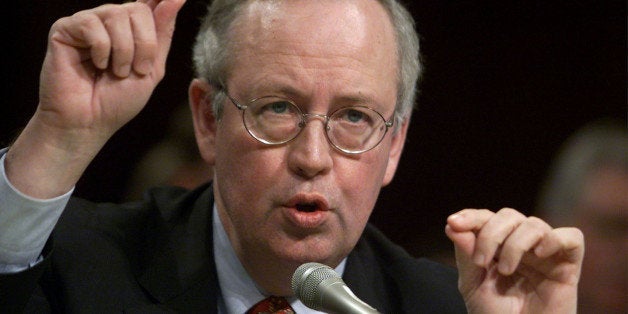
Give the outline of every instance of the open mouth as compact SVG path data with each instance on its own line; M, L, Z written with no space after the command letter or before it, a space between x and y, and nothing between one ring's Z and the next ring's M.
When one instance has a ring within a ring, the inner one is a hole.
M296 209L296 211L304 213L312 213L320 211L325 211L329 210L327 203L324 198L318 196L306 195L299 195L287 202L286 207L292 208Z
M329 205L324 197L316 194L306 194L302 193L295 196L287 202L285 203L284 208L288 209L285 213L287 219L300 231L307 229L314 229L318 228L326 222L329 216L327 213L330 209Z
M319 206L315 203L300 203L295 205L296 209L301 212L314 212L318 210L319 208Z

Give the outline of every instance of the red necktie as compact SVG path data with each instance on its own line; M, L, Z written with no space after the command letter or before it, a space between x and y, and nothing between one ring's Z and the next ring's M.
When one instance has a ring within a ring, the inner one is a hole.
M251 307L245 314L295 314L295 312L285 298L281 297L274 296L270 296Z

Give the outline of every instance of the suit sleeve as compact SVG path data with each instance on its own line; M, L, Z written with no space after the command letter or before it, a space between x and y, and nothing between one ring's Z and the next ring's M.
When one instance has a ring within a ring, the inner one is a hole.
M41 310L48 307L46 299L41 293L36 293L38 284L46 269L50 267L50 256L52 252L52 239L46 243L42 252L43 260L38 263L34 266L19 272L0 274L0 313L22 313L28 306L35 312L42 312Z

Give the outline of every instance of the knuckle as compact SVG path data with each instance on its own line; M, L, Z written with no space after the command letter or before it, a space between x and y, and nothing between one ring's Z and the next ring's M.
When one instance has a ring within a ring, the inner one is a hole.
M502 244L505 238L497 236L499 235L499 234L498 230L494 229L482 229L479 234L478 233L477 240L479 245L484 245L492 247L494 247L498 246Z
M515 220L520 222L527 218L527 217L520 212L512 208L508 207L504 207L497 212L497 214L503 217L508 217L511 219L515 219Z
M569 234L567 235L580 243L583 243L584 241L585 236L583 232L579 228L573 227L567 227L563 228L560 228L555 230L560 230L560 229L564 230Z
M552 228L543 220L539 218L534 216L531 216L526 219L526 224L533 228L541 230L548 230Z
M127 44L127 43L120 42L113 46L112 49L113 53L119 58L123 58L125 59L130 58L132 57L133 49L132 45Z
M466 215L471 212L475 211L477 209L464 208L466 209L463 209L457 212L456 214L461 215Z
M73 14L72 14L69 18L76 20L82 20L88 18L92 18L95 16L93 12L88 10L84 11L80 11ZM68 19L68 17L64 18L61 19Z
M526 233L537 238L541 238L544 237L552 231L551 227L542 220L536 217L529 217L522 223L522 227L525 228Z
M129 10L130 14L152 14L152 12L150 8L146 3L138 2L129 2L122 5L125 9Z
M96 10L105 11L115 9L120 6L112 3L106 3L96 8Z
M158 45L156 40L152 39L136 39L135 42L135 46L142 52L149 53L156 49L157 49Z
M90 18L101 23L107 28L109 28L117 22L120 18L120 13L119 9L115 6L107 5L103 5L95 10L86 12L86 16L90 14Z
M505 255L509 255L517 253L520 253L528 250L528 246L527 248L524 243L520 241L507 241L503 246L502 250Z
M99 22L98 18L93 12L89 11L83 11L75 14L68 18L64 18L59 21L69 22L67 23L76 25L82 29L90 29L96 27Z
M107 37L103 37L101 38L97 38L95 39L90 43L92 48L96 50L108 50L110 47L110 42Z
M490 215L494 214L494 212L488 209L477 209L476 211L480 212L484 214Z
M99 8L103 15L107 17L115 17L124 14L125 9L124 9L122 5L109 4L105 4Z
M120 25L123 20L119 15L114 15L104 17L102 22L106 29L110 31L119 25Z
M66 25L70 23L71 19L71 17L64 17L55 21L52 25L49 32L50 35L55 34L58 30L62 28Z
M159 67L156 67L154 71L153 70L153 74L157 81L161 81L164 78L165 74L165 70Z
M520 213L516 210L512 208L508 207L503 207L505 208L501 208L498 212L500 213L512 215L520 215Z

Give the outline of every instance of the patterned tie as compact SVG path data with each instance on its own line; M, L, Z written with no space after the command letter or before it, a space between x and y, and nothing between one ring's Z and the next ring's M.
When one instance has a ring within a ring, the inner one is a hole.
M275 296L271 296L259 302L249 309L245 314L295 314L295 312L285 298Z

